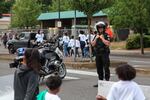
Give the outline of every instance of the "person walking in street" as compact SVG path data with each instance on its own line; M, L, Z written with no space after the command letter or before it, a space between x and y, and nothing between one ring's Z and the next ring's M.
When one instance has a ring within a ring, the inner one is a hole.
M119 79L119 81L113 84L106 98L100 95L97 95L96 98L98 100L145 100L145 96L144 96L143 92L137 83L132 80L136 77L136 72L135 68L134 68L131 66L127 64L123 64L116 68L116 70L115 70L117 75Z
M91 48L88 49L91 49L92 53L92 57L96 56L95 55L94 50L94 48L91 43L92 43L92 42L96 36L96 34L97 36L96 31L93 31L91 28L90 33L91 34L87 34L88 43L89 43Z
M105 29L106 27L104 22L99 22L95 24L96 28L96 29L98 33L94 41L92 41L92 45L94 46L96 54L96 66L99 80L101 80L106 79L104 80L109 81L110 77L110 68L109 70L110 62L109 55L110 51L109 47L110 43L110 39L108 34L106 32L105 34ZM94 87L98 87L98 84L97 84L95 85L94 86Z
M81 46L79 39L79 37L76 37L74 47L75 47L74 54L75 52L75 57L78 57L76 56L80 57L79 50L80 46L81 48L80 44Z
M14 100L36 100L36 95L38 94L39 90L39 72L41 68L40 59L40 55L38 49L32 48L34 49L29 48L27 50L26 48L24 55L23 62L19 65L18 66L14 74Z
M87 37L86 36L84 33L85 32L81 30L79 36L80 45L81 49L82 57L84 57L84 49Z
M42 43L44 39L44 35L43 31L39 30L38 31L38 32L35 36L37 44L40 43Z
M58 76L52 76L48 77L46 81L46 85L48 89L49 90L45 90L39 93L37 97L37 100L61 100L59 96L57 95L59 92L61 87L62 81L60 77Z
M70 40L67 32L65 32L63 38L63 52L65 57L66 57L70 54L68 54L68 50L67 47L68 49L68 44Z
M4 35L2 37L3 44L5 48L7 48L7 44L6 46L8 39L7 33L4 33Z
M71 38L68 44L68 52L69 56L72 56L74 53L74 46L75 42L74 44L75 39L74 41L74 36L71 36Z

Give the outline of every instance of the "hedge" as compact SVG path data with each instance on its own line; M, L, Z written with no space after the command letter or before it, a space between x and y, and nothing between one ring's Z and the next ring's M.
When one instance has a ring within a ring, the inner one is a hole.
M129 35L129 36L126 43L126 49L136 49L140 48L140 34L131 34L133 35ZM150 47L150 35L143 35L143 40L144 48Z

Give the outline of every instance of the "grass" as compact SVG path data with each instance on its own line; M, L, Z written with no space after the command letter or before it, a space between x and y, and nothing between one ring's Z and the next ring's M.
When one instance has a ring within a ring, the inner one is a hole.
M111 42L110 49L113 50L126 50L126 41L123 41L119 42ZM150 51L150 48L144 48L145 51ZM139 47L138 51L140 49ZM138 49L133 49L136 50Z
M110 49L115 50L123 50L127 48L125 48L126 44L126 41L122 41L120 42L111 42Z

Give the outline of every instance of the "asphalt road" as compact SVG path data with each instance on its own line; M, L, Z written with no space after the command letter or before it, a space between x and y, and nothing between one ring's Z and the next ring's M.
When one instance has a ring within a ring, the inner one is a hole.
M110 59L116 61L124 61L131 65L133 65L135 67L150 68L150 58L142 58L138 57L140 58L136 57L132 57L122 56L110 56Z
M62 87L60 92L59 95L62 99L63 100L95 100L95 97L97 93L97 88L94 88L93 85L97 83L97 77L96 70L90 70L86 69L79 70L71 69L67 69L68 72L66 77L63 81ZM9 94L10 90L9 92L10 88L12 91L13 75L15 69L10 69L8 65L8 63L11 61L0 61L0 95L2 95L2 93L6 92L6 94ZM150 80L149 76L137 76L135 79L135 81L141 85L150 85ZM114 71L111 71L111 81L116 81L118 80L115 74L114 75ZM40 85L40 90L41 90L45 89L45 85ZM0 99L1 100L7 100L5 99Z

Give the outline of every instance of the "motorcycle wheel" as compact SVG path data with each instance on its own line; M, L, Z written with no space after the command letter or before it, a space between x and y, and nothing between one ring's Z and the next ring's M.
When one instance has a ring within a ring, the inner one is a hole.
M59 70L58 74L61 79L63 79L66 75L67 74L66 67L64 63L63 62L59 68Z
M14 54L15 52L13 44L12 46L11 44L8 48L10 54Z

